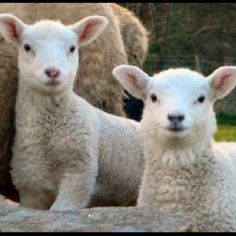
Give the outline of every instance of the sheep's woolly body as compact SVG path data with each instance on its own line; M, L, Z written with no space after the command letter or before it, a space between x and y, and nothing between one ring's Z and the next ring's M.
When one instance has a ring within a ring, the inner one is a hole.
M80 97L71 92L57 98L41 96L33 91L27 89L25 85L20 81L19 92L17 99L16 112L16 125L17 129L16 138L16 143L14 147L14 157L12 163L12 173L13 181L20 193L23 200L22 204L37 208L46 209L51 205L58 193L59 186L65 184L63 190L65 194L69 194L77 199L81 199L80 205L76 207L84 207L88 204L90 195L95 191L96 193L92 200L100 199L106 204L112 202L116 204L120 204L129 199L137 197L138 187L141 181L142 169L142 143L139 128L139 124L134 121L108 114L93 107ZM87 196L81 195L87 187ZM83 181L81 178L82 173L85 173ZM35 196L32 195L32 190L35 190ZM97 184L95 187L96 177L97 179ZM72 202L76 200L71 199Z
M118 17L119 21L120 28L124 43L126 54L127 55L129 64L134 65L138 65L136 66L142 67L143 63L144 63L148 48L148 33L139 19L134 16L134 14L125 8L120 6L116 4L112 4L112 7L114 11L114 14Z
M118 17L121 32L124 43L126 53L129 64L138 66L142 68L145 60L148 49L148 33L147 31L139 19L135 17L135 15L127 9L116 4L112 4L112 7L116 16ZM142 114L143 104L141 100L137 100L125 91L124 98L124 109L128 117L139 121Z
M144 150L145 166L137 206L157 206L163 211L180 212L192 214L193 223L197 225L197 231L236 231L236 143L216 143L213 138L216 128L216 119L213 107L215 101L229 94L236 85L236 67L228 66L219 68L207 77L190 70L181 68L165 70L151 78L137 67L122 65L113 69L113 74L127 90L137 97L142 97L145 102L145 107L141 124L144 141Z
M156 117L148 115L150 111L146 107L141 125L144 134L145 146L145 167L138 200L138 206L156 205L163 211L179 211L192 213L194 219L196 219L198 230L203 231L236 231L236 143L215 143L212 138L216 128L216 121L214 112L212 108L204 113L205 118L205 122L201 123L202 128L194 132L195 138L193 144L188 148L180 146L182 142L176 142L174 147L171 142L165 143L165 137L158 137L159 129L154 127ZM177 71L170 71L170 73L182 74L181 70ZM174 81L171 88L174 95ZM190 100L189 96L185 103ZM167 73L163 75L171 75Z
M102 34L91 44L80 49L80 68L74 88L75 92L87 100L93 105L113 114L125 116L122 107L122 88L112 77L111 72L113 67L121 63L127 63L127 57L130 58L133 56L126 56L124 45L130 45L126 42L122 42L121 28L119 27L123 26L122 17L118 19L118 15L122 14L121 7L109 4L75 3L70 4L56 3L45 4L41 3L0 3L0 13L12 13L19 17L29 24L41 19L49 19L60 20L66 24L71 24L89 15L103 15L109 20L109 24ZM8 171L9 167L9 162L11 158L11 146L13 141L14 133L13 120L14 122L14 107L16 96L16 91L18 80L18 73L16 59L16 50L13 46L1 39L0 46L0 60L1 64L0 68L1 76L0 88L1 92L0 105L1 112L0 125L0 141L1 145L0 154L0 192L8 196L12 194L12 189ZM137 21L133 15L126 14L130 19L126 23L131 23ZM136 47L133 52L129 51L132 55L136 55ZM139 51L140 58L146 57ZM146 38L135 38L137 39L146 41ZM123 35L123 40L127 39ZM140 27L141 33L143 31Z
M236 145L227 143L223 144L212 144L206 145L200 152L199 149L192 150L160 150L153 153L149 150L141 186L138 202L138 206L156 205L163 211L176 211L189 212L193 214L193 220L196 219L199 231L236 231L236 190ZM174 162L178 159L185 158L193 160L190 166L188 163L186 166L176 168L172 165L168 165L165 161L166 157Z

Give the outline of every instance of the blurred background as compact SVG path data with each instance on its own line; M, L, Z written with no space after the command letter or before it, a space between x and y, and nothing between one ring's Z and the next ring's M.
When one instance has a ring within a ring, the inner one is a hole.
M217 68L224 65L236 65L236 3L118 3L133 12L141 20L145 27L149 32L149 51L143 69L151 75L162 70L172 67L187 67L198 71L204 74L205 76L210 74ZM219 131L216 135L216 140L224 140L231 141L236 140L236 88L230 95L215 104L215 108L217 112L217 118L219 127Z

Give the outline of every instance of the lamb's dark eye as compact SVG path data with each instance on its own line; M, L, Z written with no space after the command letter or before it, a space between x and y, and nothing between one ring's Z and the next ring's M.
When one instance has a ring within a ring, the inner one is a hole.
M200 103L203 103L205 99L205 95L204 97L203 95L199 97L198 100Z
M151 94L151 99L153 102L157 101L157 98L155 94Z
M75 50L75 46L71 46L70 48L70 52L73 53Z
M31 50L31 48L29 44L25 44L24 47L25 51L27 52Z

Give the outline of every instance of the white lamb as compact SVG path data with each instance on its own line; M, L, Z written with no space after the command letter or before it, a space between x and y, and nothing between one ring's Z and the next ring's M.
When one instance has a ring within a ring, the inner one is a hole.
M164 211L176 211L191 212L200 231L236 231L236 143L216 143L213 138L216 129L216 120L213 105L215 101L227 95L236 86L236 67L230 66L219 67L213 74L207 77L185 68L170 69L150 77L137 67L122 65L113 69L113 74L128 91L135 96L144 99L145 105L141 126L144 136L144 146L145 168L137 205L142 207L151 205L160 207Z
M32 25L25 24L18 18L9 14L0 14L0 29L5 39L16 44L18 48L19 85L16 106L16 134L13 151L12 172L13 183L19 191L21 204L25 206L38 209L63 210L72 210L86 207L91 199L98 199L102 202L121 204L138 196L138 187L141 181L143 166L143 143L139 123L131 120L106 113L94 107L73 92L73 84L78 68L78 48L91 42L101 33L108 23L107 18L100 16L93 16L87 17L73 25L66 26L59 22L47 20L39 21Z

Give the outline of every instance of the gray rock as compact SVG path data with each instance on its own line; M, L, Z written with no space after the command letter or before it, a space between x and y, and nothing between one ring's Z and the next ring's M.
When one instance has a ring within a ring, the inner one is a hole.
M141 207L115 207L95 208L85 209L77 211L57 212L52 212L40 210L35 210L7 205L2 204L0 207L0 232L73 232L77 231L84 232L149 232L157 231L155 232L196 231L194 224L190 216L179 213L163 214L157 208L151 207L139 208Z

